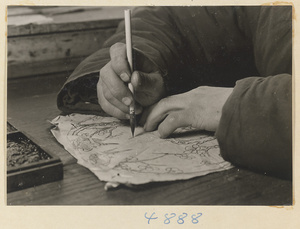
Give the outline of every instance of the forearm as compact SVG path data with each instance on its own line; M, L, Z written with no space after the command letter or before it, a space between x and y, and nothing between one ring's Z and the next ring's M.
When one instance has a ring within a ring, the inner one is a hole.
M135 9L132 15L132 28L134 68L136 70L148 73L159 70L163 77L167 74L168 70L172 66L177 66L176 61L179 55L177 50L182 42L174 30L173 23L170 22L171 18L167 8L161 7L148 7ZM68 79L60 92L59 91L57 102L59 109L68 112L74 110L78 110L78 104L80 104L81 110L90 110L90 103L97 102L97 98L95 82L99 79L99 72L110 60L110 47L116 43L125 43L124 23L122 22L113 36L104 43L103 48L99 50L81 62ZM94 82L89 85L84 82Z
M290 75L286 74L279 75L265 78L253 77L242 80L238 82L232 94L227 101L223 108L222 115L216 135L219 142L222 156L227 160L239 166L245 167L253 170L286 178L291 178L292 154L292 80Z

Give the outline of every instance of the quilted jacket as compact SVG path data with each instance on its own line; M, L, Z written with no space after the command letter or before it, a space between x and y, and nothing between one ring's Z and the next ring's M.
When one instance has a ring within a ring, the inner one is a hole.
M134 9L132 16L132 37L135 59L142 55L150 60L161 71L164 81L167 95L182 93L202 85L211 86L234 87L234 91L229 98L223 108L221 120L216 134L220 147L222 156L236 165L248 168L252 170L285 178L291 178L292 174L292 45L292 6L279 6L223 7L210 6L202 7L187 7L139 7ZM96 85L98 81L99 71L109 60L109 47L117 42L125 43L124 22L121 22L113 36L105 42L102 48L84 60L73 72L59 93L57 99L58 108L65 112L98 113L103 113L97 101ZM144 71L138 66L134 66L136 70Z

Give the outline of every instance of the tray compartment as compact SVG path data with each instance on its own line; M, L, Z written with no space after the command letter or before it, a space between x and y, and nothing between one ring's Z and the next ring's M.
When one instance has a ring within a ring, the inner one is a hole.
M63 178L63 167L62 163L58 157L44 150L21 132L16 131L7 134L7 192L11 192L47 183L60 180Z

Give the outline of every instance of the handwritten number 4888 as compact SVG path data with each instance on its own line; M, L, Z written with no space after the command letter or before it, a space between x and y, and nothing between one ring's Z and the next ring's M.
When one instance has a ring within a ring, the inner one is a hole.
M163 216L165 216L164 224L169 224L171 223L171 219L172 219L177 216L176 215L175 213L171 213L169 214L167 213ZM180 224L184 224L187 219L188 215L187 213L182 213L182 214L178 216L177 223ZM202 213L199 213L191 215L191 223L196 224L200 221L197 219L202 216ZM158 219L158 217L154 217L155 213L154 211L150 217L147 216L147 213L145 213L145 218L148 219L148 224L150 224L150 221Z

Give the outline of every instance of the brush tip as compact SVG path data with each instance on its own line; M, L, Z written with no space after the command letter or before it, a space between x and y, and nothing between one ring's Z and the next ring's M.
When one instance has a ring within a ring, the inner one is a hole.
M131 129L132 137L134 137L135 128L136 124L135 119L135 115L130 115L130 123Z

